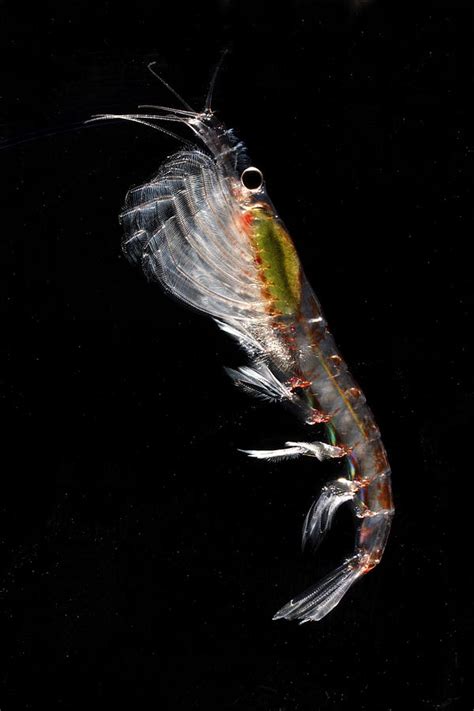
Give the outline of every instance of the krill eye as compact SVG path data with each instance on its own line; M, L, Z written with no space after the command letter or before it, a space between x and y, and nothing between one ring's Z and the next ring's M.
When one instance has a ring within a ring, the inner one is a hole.
M263 182L263 176L260 170L254 167L250 167L242 172L241 179L242 184L249 190L258 190L262 186Z

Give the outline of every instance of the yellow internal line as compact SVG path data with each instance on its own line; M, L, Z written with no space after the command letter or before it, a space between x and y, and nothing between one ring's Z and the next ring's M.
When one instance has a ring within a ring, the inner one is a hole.
M319 358L322 365L328 375L333 382L341 397L345 405L349 410L355 422L361 433L365 438L366 434L363 429L357 416L348 400L343 392L337 383L335 378L329 369L324 358L322 357L320 348L318 346L314 341L313 337L312 339L311 339L316 350L320 357Z

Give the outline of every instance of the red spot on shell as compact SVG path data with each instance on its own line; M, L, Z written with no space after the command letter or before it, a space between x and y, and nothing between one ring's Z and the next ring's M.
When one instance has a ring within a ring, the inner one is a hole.
M251 211L248 210L242 213L242 221L245 229L248 229L251 225L254 219L253 215Z

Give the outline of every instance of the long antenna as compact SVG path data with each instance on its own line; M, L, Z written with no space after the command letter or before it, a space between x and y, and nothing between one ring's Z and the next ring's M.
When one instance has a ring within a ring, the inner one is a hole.
M194 114L198 113L179 95L179 94L176 90L167 83L153 68L157 63L154 61L148 64L148 69L152 74L156 78L180 101L183 106Z
M152 128L177 140L189 146L193 145L190 141L179 135L171 131L144 119L150 118L155 119L160 119L163 117L157 116L153 116L141 115L126 114L122 115L112 114L98 114L85 121L86 124L93 122L104 120L116 120L116 119L129 121L138 123Z
M212 113L212 109L211 102L212 104L213 93L217 77L222 66L225 58L229 52L228 48L224 49L218 62L214 70L206 98L204 113Z

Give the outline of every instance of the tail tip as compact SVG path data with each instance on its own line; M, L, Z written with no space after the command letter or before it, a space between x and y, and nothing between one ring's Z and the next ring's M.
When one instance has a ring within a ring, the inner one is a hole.
M343 564L314 586L291 600L274 614L273 620L283 619L292 620L298 620L301 624L311 621L318 621L322 619L335 607L350 588L365 571L364 566L361 566L361 558L358 554L346 560Z

